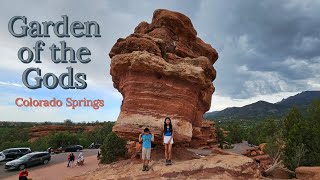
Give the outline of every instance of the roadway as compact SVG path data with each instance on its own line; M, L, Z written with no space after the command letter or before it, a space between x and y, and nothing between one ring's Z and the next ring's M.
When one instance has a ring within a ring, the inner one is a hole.
M67 159L68 153L62 153L58 154L52 154L51 157L51 161L46 165L41 165L28 168L27 169L29 170L38 169L49 166L51 165L65 162L67 167ZM5 163L7 162L0 162L0 179L2 179L9 176L16 175L20 172L18 171L9 171L4 169ZM86 149L82 151L84 156L85 157L89 156L96 155L98 151L98 149ZM79 153L80 152L74 152L76 159Z

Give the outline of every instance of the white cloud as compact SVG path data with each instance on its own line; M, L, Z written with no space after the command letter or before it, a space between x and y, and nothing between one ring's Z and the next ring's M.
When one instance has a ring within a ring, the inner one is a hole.
M244 99L239 99L222 96L215 94L213 95L212 100L211 107L209 111L219 111L229 107L241 107L261 100L266 101L271 103L275 103L280 101L283 99L296 94L300 92L280 92L282 93L278 93L263 95L258 95L250 98Z
M291 92L296 90L288 84L288 81L277 72L264 71L259 71L249 70L247 66L243 65L244 66L240 66L237 70L239 75L243 75L247 78L243 78L243 88L239 90L240 95L241 93L246 94L250 92L253 96L265 95L269 94L273 94L273 92Z
M17 83L7 82L1 82L0 80L0 87L2 85L7 86L20 87L18 88L23 87L25 86L22 85Z

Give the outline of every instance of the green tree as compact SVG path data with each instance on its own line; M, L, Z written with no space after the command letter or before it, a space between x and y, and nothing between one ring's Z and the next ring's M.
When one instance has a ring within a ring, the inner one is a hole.
M65 121L64 119L64 124L68 126L72 126L74 124L71 119L66 119Z
M102 144L109 133L110 134L112 131L112 129L114 125L114 122L104 122L102 127L96 128L92 133L91 131L88 135L88 140L91 144L92 142Z
M217 132L216 130L217 135L217 139L221 149L223 149L223 143L226 139L224 136L223 132L220 126L217 125L216 128Z
M304 164L304 165L313 166L319 166L320 164L320 100L316 100L311 103L311 104L308 109L308 114L306 118L307 126L306 124L306 129L304 132L304 140L305 148L307 149L307 153L305 154L305 158L306 160Z
M31 149L34 151L46 151L49 146L50 148L48 141L48 137L41 137L39 138L33 142L31 144Z
M1 127L0 130L0 151L1 151L8 148L19 147L28 147L29 145L28 139L29 140L28 128L24 128L23 126L17 126L19 127L6 125L6 127Z
M246 127L241 125L241 124L236 122L232 122L223 128L230 132L229 133L225 140L231 143L239 143L246 139L247 135Z
M102 157L101 162L104 163L111 163L117 160L117 158L124 157L126 152L126 141L125 141L117 136L115 133L111 132L105 139L101 148Z
M307 128L305 119L302 116L296 107L293 107L287 116L284 121L284 131L285 139L284 158L284 162L286 166L287 167L291 170L293 170L300 165L303 161L304 155L307 150L305 147L304 141L305 141L304 137L306 133ZM302 149L302 151L297 151L297 149Z
M68 145L77 144L79 143L79 139L77 135L76 134L72 134L67 132L57 132L59 133L52 134L48 136L48 145L52 147L53 148L63 147Z

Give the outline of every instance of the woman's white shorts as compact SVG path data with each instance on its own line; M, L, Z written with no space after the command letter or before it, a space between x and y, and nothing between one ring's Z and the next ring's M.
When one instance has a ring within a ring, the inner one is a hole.
M164 143L167 144L168 144L171 137L172 136L164 136ZM173 139L172 137L170 144L173 144Z

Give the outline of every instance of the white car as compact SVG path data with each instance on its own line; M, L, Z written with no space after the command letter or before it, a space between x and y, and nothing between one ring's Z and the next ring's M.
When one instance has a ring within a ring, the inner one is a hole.
M0 162L6 159L5 155L1 152L0 153Z

